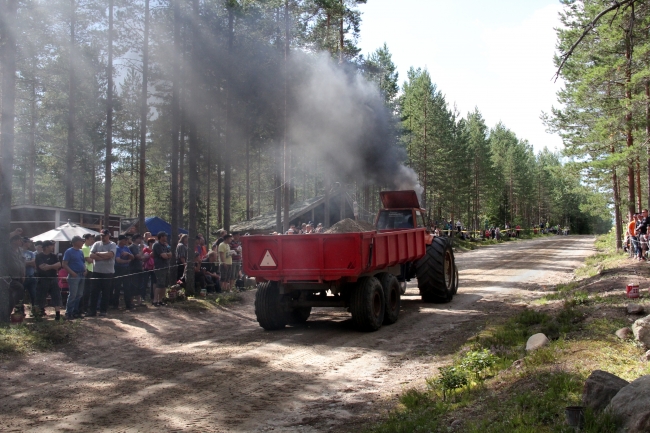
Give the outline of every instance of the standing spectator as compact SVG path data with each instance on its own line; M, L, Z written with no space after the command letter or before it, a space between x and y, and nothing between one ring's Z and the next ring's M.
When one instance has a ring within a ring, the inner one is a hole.
M150 287L150 298L153 304L155 285L156 280L154 271L153 246L156 241L156 238L151 237L146 239L147 245L143 249L143 267L146 272L145 282L148 287Z
M162 231L157 234L158 241L154 244L152 249L153 251L154 265L156 280L156 287L154 290L154 306L164 306L163 300L166 290L169 285L170 261L172 254L170 250L170 247L167 242L167 234Z
M648 215L648 209L643 209L640 221L637 225L635 230L639 237L640 251L639 260L646 260L645 254L648 247L647 237L648 231L648 227L650 224L650 218Z
M637 214L630 214L630 221L628 224L628 229L627 234L630 240L630 257L634 258L637 256L638 238L635 233L636 223L636 218Z
M84 286L84 278L86 274L86 270L84 254L81 249L85 242L83 238L79 236L74 236L71 241L73 247L66 250L63 256L62 266L68 272L67 283L68 281L69 293L65 315L68 320L81 317L79 305L83 296Z
M54 245L54 241L43 241L42 246L43 252L36 256L35 261L37 272L37 276L39 280L37 285L38 291L40 313L46 316L45 308L47 295L50 295L52 305L55 310L55 316L56 320L61 320L60 311L62 304L61 291L58 284L57 272L62 267L57 255L53 253Z
M239 274L241 269L242 259L242 243L240 240L240 232L234 231L236 232L232 232L232 239L230 242L230 248L232 251L232 260L230 280L230 287L235 287L235 281L239 278Z
M218 248L223 241L224 241L224 237L227 233L228 232L224 229L221 229L217 231L217 235L218 237L214 244L213 245L213 250L214 250L216 246L217 250Z
M79 304L79 308L80 314L87 314L88 306L90 300L90 296L92 291L92 285L94 284L93 261L90 257L90 250L94 242L101 240L101 235L97 235L96 239L94 235L87 233L83 235L84 240L84 244L81 249L81 250L84 255L84 259L86 267L86 275L84 285L82 298Z
M94 259L94 272L95 282L91 296L88 316L97 316L97 305L101 293L100 311L99 316L106 316L112 290L115 271L115 260L117 247L115 243L110 240L110 233L108 229L101 230L101 241L95 242L91 248L90 258Z
M130 264L129 273L133 275L130 277L131 285L129 292L131 297L137 297L137 306L144 306L144 301L146 297L146 279L147 273L144 272L143 265L144 254L143 251L143 238L139 233L132 236L132 243L129 247L131 253L134 257Z
M462 222L459 220L457 220L456 224L456 228L458 233L461 233L462 229Z
M113 287L113 291L111 303L115 309L119 308L119 302L120 294L123 290L126 310L129 311L132 309L131 282L131 276L129 276L129 272L130 264L134 257L127 244L127 237L124 235L118 235L118 244L116 248L115 261L115 277Z
M23 242L23 237L19 234L14 234L10 239L10 248L9 261L6 268L10 279L9 286L9 303L3 313L4 318L10 316L14 308L17 307L19 313L24 314L24 304L18 305L24 299L24 286L23 286L26 270L25 261L22 250Z
M23 248L22 252L25 263L25 280L23 285L31 300L32 310L32 316L36 316L36 305L38 304L37 283L37 279L35 278L36 270L35 258L36 254L31 239L27 238L23 238Z
M232 252L230 248L230 242L232 238L232 235L226 234L222 243L218 247L220 266L220 273L222 290L226 292L230 291L231 272L232 260Z
M188 255L187 257L188 249L188 234L182 234L176 247L176 263L177 267L176 276L176 280L179 280L184 275L185 269L187 263Z

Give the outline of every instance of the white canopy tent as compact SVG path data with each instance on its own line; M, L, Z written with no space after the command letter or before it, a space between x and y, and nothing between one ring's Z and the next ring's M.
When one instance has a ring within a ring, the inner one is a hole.
M49 240L58 242L59 241L71 241L72 237L77 236L83 237L84 234L89 233L93 235L99 234L98 232L73 224L69 222L54 229L33 237L31 238L33 242L40 241L44 241Z

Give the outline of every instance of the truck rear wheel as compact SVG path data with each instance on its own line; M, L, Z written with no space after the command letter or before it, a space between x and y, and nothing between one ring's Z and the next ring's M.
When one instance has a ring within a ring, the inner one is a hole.
M281 302L282 298L279 292L279 286L277 282L271 281L260 283L257 291L255 301L255 312L257 320L261 327L267 330L276 330L284 328L288 321L286 313Z
M385 300L382 286L378 279L374 277L364 277L359 280L352 291L350 302L350 310L352 314L352 319L360 330L367 331L376 331L381 327L384 319L385 309Z
M459 275L457 266L454 264L455 279L454 280L454 287L453 294L456 295L458 290L459 284Z
M418 286L423 302L447 303L452 300L456 283L456 271L454 255L450 244L446 238L439 237L435 237L431 245L427 246L426 253L417 263L416 268L418 282Z
M401 289L400 284L395 276L389 273L382 273L377 276L381 284L384 293L385 305L385 310L383 324L392 324L397 321L401 304Z
M297 307L290 311L287 316L287 320L289 325L301 324L305 323L308 319L311 313L312 307Z

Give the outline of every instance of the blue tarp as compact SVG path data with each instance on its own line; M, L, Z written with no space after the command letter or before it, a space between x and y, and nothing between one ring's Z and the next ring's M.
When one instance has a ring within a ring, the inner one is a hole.
M159 231L165 231L169 235L171 235L171 224L160 218L155 216L153 217L149 217L145 218L145 223L147 230L151 232L153 236L156 236ZM178 234L188 234L188 231L182 228L178 228Z

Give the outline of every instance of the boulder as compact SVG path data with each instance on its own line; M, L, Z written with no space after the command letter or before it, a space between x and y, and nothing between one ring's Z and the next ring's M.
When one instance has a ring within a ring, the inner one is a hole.
M546 335L542 333L537 333L530 337L527 341L525 351L533 351L545 346L550 343L550 342Z
M632 326L632 330L634 334L635 339L641 342L648 348L650 348L650 315L643 318L636 320Z
M638 304L628 304L626 308L628 314L639 315L644 313L644 307Z
M630 433L646 433L650 431L650 374L637 379L621 389L614 397L606 409L619 418L623 424L621 430Z
M582 401L583 406L591 408L596 411L601 411L605 409L615 395L624 387L630 383L625 380L606 371L598 370L594 370L587 379L583 388Z
M631 339L634 335L632 331L629 327L625 327L616 331L615 335L619 338L623 340Z

